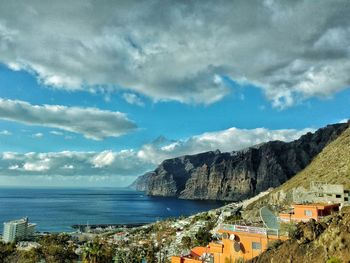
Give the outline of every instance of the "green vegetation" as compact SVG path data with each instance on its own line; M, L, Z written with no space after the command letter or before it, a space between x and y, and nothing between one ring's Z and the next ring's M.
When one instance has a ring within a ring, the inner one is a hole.
M340 263L344 262L340 259L336 257L332 257L330 258L325 262L328 263Z
M70 242L70 236L65 234L52 234L43 237L39 242L41 245L41 253L47 263L65 263L74 262L78 257L74 251L76 247Z
M192 241L191 237L187 236L186 236L182 237L182 238L181 242L184 249L191 249L193 245L192 246Z
M291 222L289 223L281 223L280 228L280 232L284 234L289 234L287 235L291 238L294 238L295 235L297 230L297 225L295 223Z
M74 251L76 247L71 243L69 235L53 234L42 237L39 241L41 248L33 248L27 251L25 250L18 250L14 243L0 243L0 262L5 263L19 262L24 263L36 263L43 259L47 263L64 263L75 262L78 258Z
M325 262L327 263L342 263L344 262L340 259L336 257L332 257Z
M269 250L274 249L276 249L284 242L282 241L278 239L278 240L273 241L268 244L268 248Z
M9 257L13 255L16 249L15 244L12 243L8 244L1 242L0 243L0 262L9 262L11 261L8 261Z
M197 246L204 246L208 245L208 244L212 239L212 234L210 232L211 229L207 227L203 228L200 228L196 234L195 235L194 245Z
M212 220L212 216L210 215L206 212L205 213L201 213L196 215L192 218L191 224L192 224L198 221L210 221Z
M115 254L115 250L114 247L103 241L98 239L95 239L94 241L86 243L84 247L83 248L83 262L86 263L97 263L112 262L112 260Z
M114 262L119 263L141 263L144 257L148 258L149 262L155 262L155 258L154 256L150 257L147 257L144 252L146 252L144 250L136 247L132 247L129 251L117 250L116 255L114 258Z
M225 218L223 222L224 223L229 224L233 224L237 221L242 219L242 217L240 213L239 214L233 215L230 216Z

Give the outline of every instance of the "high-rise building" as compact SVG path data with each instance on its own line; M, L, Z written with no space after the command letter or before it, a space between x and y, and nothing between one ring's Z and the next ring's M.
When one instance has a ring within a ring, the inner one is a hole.
M18 241L29 238L33 236L35 232L35 228L36 224L33 224L28 222L28 218L27 217L25 218L4 223L3 237L3 241L6 242L11 242Z

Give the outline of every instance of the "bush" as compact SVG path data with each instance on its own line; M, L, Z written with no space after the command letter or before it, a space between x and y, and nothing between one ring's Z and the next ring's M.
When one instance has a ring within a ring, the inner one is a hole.
M192 224L196 222L201 220L204 221L209 221L213 218L206 212L202 213L196 215L192 218L192 222L191 222Z
M279 240L276 240L272 242L271 241L268 245L268 249L270 250L271 249L276 249L283 243L282 241L278 239Z
M200 246L204 246L206 245L210 242L212 238L212 234L210 233L208 229L204 228L200 228L196 234L195 235L196 240L195 243L197 244L194 244Z
M190 249L192 246L192 239L188 236L184 236L181 241L182 245L185 249Z
M45 262L50 263L62 263L73 262L78 258L74 251L76 247L70 243L70 237L65 234L51 234L44 236L40 241L41 246L42 244L41 250L45 260Z
M297 225L295 223L291 222L292 223L282 223L280 228L280 232L283 233L288 233L288 236L293 239L295 239L295 235L297 231Z
M340 259L336 257L332 257L330 258L325 262L328 263L340 263L344 262Z
M16 249L15 243L5 243L0 241L0 262L5 262L6 259L15 253Z
M242 218L241 214L240 213L238 214L232 215L228 217L225 218L223 222L228 224L232 224L239 220L243 219Z

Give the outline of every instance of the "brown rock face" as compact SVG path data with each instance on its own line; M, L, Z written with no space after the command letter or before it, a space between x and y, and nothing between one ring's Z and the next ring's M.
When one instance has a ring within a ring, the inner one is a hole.
M134 182L132 186L137 189L145 192L150 195L171 196L188 199L204 199L227 200L236 201L251 197L271 187L276 187L282 184L308 165L315 156L330 142L336 138L348 127L348 124L334 124L318 130L314 133L309 133L294 141L289 143L278 141L273 141L254 147L239 151L228 153L221 153L217 151L179 157L163 161L154 171L141 176Z

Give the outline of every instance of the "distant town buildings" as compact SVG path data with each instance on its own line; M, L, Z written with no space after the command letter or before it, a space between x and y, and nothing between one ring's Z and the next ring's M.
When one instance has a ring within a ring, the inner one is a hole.
M350 205L350 189L344 189L344 186L339 184L330 184L319 182L311 182L309 191L302 187L298 187L293 189L293 202L301 204L308 203L339 203L342 205Z
M3 241L6 242L10 242L21 241L29 238L33 236L34 237L36 224L29 223L27 216L26 218L25 218L4 223L3 236Z

